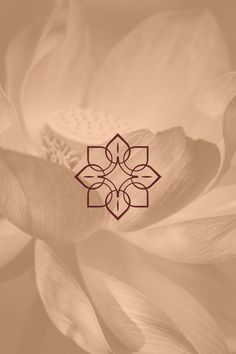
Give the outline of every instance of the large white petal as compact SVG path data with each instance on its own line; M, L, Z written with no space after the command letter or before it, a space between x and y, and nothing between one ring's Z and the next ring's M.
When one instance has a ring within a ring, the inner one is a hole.
M12 224L7 220L2 218L2 220L0 217L0 268L3 267L9 263L14 257L18 255L29 242L31 239L31 237L20 230L14 225Z
M107 354L111 352L101 329L95 313L92 306L83 289L71 274L63 265L47 244L42 241L37 241L35 254L36 260L36 278L38 289L46 310L50 318L60 332L74 340L76 344L87 351L92 354Z
M213 190L195 201L177 213L151 227L143 229L134 233L123 233L122 235L127 240L134 243L139 247L149 252L171 260L187 263L214 263L218 261L236 260L236 244L235 240L236 230L236 186L227 186Z
M65 168L46 160L6 150L0 149L0 209L5 216L18 227L26 233L36 237L48 240L72 242L82 239L90 234L100 226L104 215L104 210L87 208L87 191L76 181L72 172ZM88 222L92 217L93 223Z
M236 149L236 73L232 72L225 75L212 82L206 87L203 88L196 99L196 105L199 111L203 112L211 118L214 124L212 124L212 129L206 131L206 139L211 141L218 145L221 155L221 165L215 179L212 181L214 185L231 166Z
M37 43L31 56L30 64L27 71L22 79L20 93L20 107L23 117L25 126L29 134L36 137L39 131L42 127L48 115L55 111L78 105L83 101L84 95L88 82L92 67L89 51L89 41L86 27L84 23L84 18L82 2L78 0L58 1L51 15L42 30L40 36L35 39ZM23 46L25 42L25 37L29 36L30 29L20 36L19 36L14 45L21 53L21 41Z
M24 141L24 138L17 115L17 114L13 105L0 86L0 145L1 147L15 150L25 152L26 148Z
M180 332L192 343L195 353L228 353L222 335L213 320L215 313L211 316L198 300L182 287L186 282L176 285L170 277L171 272L165 274L161 274L165 268L160 261L154 267L150 266L152 257L148 255L144 256L139 250L119 238L115 233L101 230L77 247L78 263L97 270L86 272L81 268L87 286L91 297L101 316L113 332L124 344L141 345L140 335L137 339L137 329L141 331L146 340L146 345L153 344L152 350L155 354L159 344L151 340L152 332L150 322L146 323L148 316L152 315L158 330L158 321L155 316L156 309L173 321ZM185 271L176 274L181 278L182 273L186 275ZM176 338L173 332L171 332L173 342ZM147 306L154 301L155 305ZM168 327L173 330L170 322ZM150 351L144 349L144 354ZM141 308L141 298L143 302ZM163 314L159 319L163 318Z
M123 344L126 350L130 348L131 352L154 354L158 350L159 354L184 353L197 353L190 343L167 315L162 311L158 307L152 300L136 289L105 273L83 266L81 269L86 280L86 284L93 300L101 316L109 327Z
M161 179L149 190L149 208L130 208L128 212L120 219L119 223L115 222L111 227L126 230L136 230L150 225L166 218L170 215L175 213L199 196L215 176L220 166L220 157L219 152L216 146L203 140L193 140L185 135L183 129L179 128L173 128L166 131L160 132L155 135L146 130L138 132L132 137L124 135L130 146L148 145L149 149L149 163L151 167L161 175ZM131 163L139 165L141 156L137 154L131 157ZM142 195L137 188L135 195L136 200L142 200ZM119 181L119 174L114 172L112 176L113 182Z
M212 14L208 11L199 10L187 12L160 13L144 21L111 51L98 73L88 99L88 105L121 116L125 121L134 121L137 127L148 127L155 131L169 128L178 125L182 125L194 135L205 135L208 124L212 125L206 115L194 112L193 105L199 90L217 76L229 71L230 65L225 43L220 30Z
M41 32L43 28L43 22L37 22L32 24L17 35L11 42L7 50L5 62L6 70L6 81L5 86L7 94L11 99L14 103L18 111L20 111L20 91L23 79L25 75L28 70L32 60L34 52L36 48Z

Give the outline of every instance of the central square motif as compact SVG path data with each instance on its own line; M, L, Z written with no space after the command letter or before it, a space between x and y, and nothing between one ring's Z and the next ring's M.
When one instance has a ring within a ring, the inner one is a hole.
M82 168L74 177L88 190L87 207L95 208L100 207L106 207L109 212L118 220L127 212L130 207L149 207L148 189L152 187L161 177L148 163L149 159L149 150L148 146L130 146L126 140L117 134L110 140L106 146L87 146L87 165ZM98 191L101 197L101 203L97 205L97 198L93 198L94 194Z

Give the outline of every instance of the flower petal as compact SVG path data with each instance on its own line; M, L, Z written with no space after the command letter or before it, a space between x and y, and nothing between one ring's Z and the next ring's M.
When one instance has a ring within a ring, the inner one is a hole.
M116 219L118 220L126 213L129 208L130 202L129 197L125 192L121 191L117 192L118 191L111 191L108 195L106 201L107 204L106 205L107 208Z
M148 146L137 146L133 147L130 147L129 153L129 157L126 163L129 169L133 170L136 166L137 165L136 162L137 157L140 164L147 165L149 160L149 151Z
M155 135L145 131L137 133L135 138L138 146L140 142L149 146L149 164L161 177L157 183L149 190L149 208L144 209L140 208L131 208L129 212L123 216L118 225L111 225L126 230L138 229L150 225L167 217L176 212L188 204L193 200L202 192L217 173L220 163L220 157L219 152L216 146L210 143L201 140L195 141L186 136L181 128L173 128ZM135 159L137 166L139 163L138 154ZM132 147L132 139L127 139L127 140ZM141 204L144 197L140 194ZM137 192L137 202L139 197Z
M8 220L4 219L0 219L0 268L4 267L14 259L25 247L30 241L31 237L28 235L19 230L15 225L11 224Z
M227 186L213 190L204 196L198 199L184 209L160 223L134 233L127 233L122 235L129 241L133 243L149 252L167 259L187 263L214 263L220 261L231 261L236 259L236 245L235 241L236 229L236 186Z
M128 194L130 201L130 206L135 207L148 207L149 203L149 197L147 189L141 189L137 190L137 188L131 183L126 187L124 191Z
M182 350L188 353L220 354L228 352L221 333L209 314L195 298L160 272L157 267L151 267L149 263L150 255L144 258L139 250L119 238L115 233L101 230L93 235L82 244L77 246L77 255L84 280L95 306L107 325L122 342L135 352L145 353L156 353L157 348L162 352L177 353ZM167 328L170 335L163 336ZM170 345L176 345L175 349L170 350ZM185 347L186 342L193 347ZM165 322L165 326L159 327L160 324ZM142 348L142 339L146 339ZM155 338L151 337L155 332ZM140 330L141 334L137 335Z
M20 91L23 79L27 71L30 64L40 36L41 30L42 32L43 23L34 23L34 24L25 29L14 38L10 44L6 56L6 91L8 95L14 103L18 111L20 111Z
M88 162L90 165L97 164L104 170L105 170L109 167L111 163L107 157L106 154L106 148L101 146L88 146L87 149L87 156Z
M127 152L129 151L129 146L127 142L118 134L112 138L106 146L107 156L107 157L110 161L110 162L115 164L118 160L120 163L124 163L127 160L128 156Z
M152 187L161 177L152 167L140 164L133 169L132 176L133 184L137 187L135 188L144 189L148 189Z
M89 189L88 192L88 206L93 208L100 207L105 207L106 205L106 200L108 196L111 192L111 189L109 185L105 183L104 183L97 189ZM98 200L97 194L99 194L99 198L100 197Z
M6 148L17 150L22 152L26 151L26 147L24 143L24 139L18 119L17 114L14 107L0 86L0 146Z
M197 128L199 132L204 131L207 124L207 118L199 113L196 121L196 116L190 117L191 107L199 90L213 79L229 71L230 67L228 55L222 34L212 14L206 10L200 10L186 12L160 13L144 21L111 51L97 75L88 99L88 105L112 113L121 117L128 122L133 121L137 128L149 128L155 131L163 130L178 125Z
M43 126L48 116L55 111L59 111L69 107L79 105L83 100L85 92L91 72L91 64L87 31L85 27L84 20L82 2L77 0L71 0L58 2L47 22L39 40L31 61L31 65L24 77L20 93L21 107L27 131L35 136Z
M236 150L236 77L236 73L232 72L222 76L219 78L213 81L207 86L202 89L196 99L196 106L198 110L212 119L211 129L208 130L205 137L208 141L212 141L219 146L221 154L221 165L218 173L216 177L213 181L213 184L221 178L229 168Z
M167 354L176 353L197 353L185 337L178 330L173 322L146 296L134 288L107 274L86 267L82 267L82 271L84 276L92 298L95 303L98 310L104 321L125 346L134 352L139 353L156 353L157 347L159 353Z
M46 243L42 241L37 241L35 254L36 260L36 278L38 289L46 310L50 318L60 332L74 340L76 344L90 353L106 354L111 352L101 329L95 313L91 304L85 293L79 284L70 273L63 265Z
M213 118L223 115L225 111L225 109L236 94L236 72L231 72L217 78L208 84L208 86L204 87L200 90L198 95L196 98L196 105L198 109Z
M103 214L103 209L86 209L87 191L76 181L72 172L62 167L45 160L9 151L0 150L0 208L7 218L25 232L33 236L50 240L72 242L85 237L98 226L102 222ZM87 221L92 217L93 219L92 225Z
M78 173L77 173L75 177L85 188L90 189L95 189L99 188L103 185L104 181L104 173L101 167L97 165L87 165Z

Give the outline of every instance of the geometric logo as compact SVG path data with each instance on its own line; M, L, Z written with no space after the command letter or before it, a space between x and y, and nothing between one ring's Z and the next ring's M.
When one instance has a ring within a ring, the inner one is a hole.
M121 135L117 134L104 146L87 146L87 165L82 168L74 177L88 190L87 197L87 207L94 208L106 207L109 212L118 220L131 208L149 208L149 196L148 191L161 177L149 164L149 150L148 146L130 146L126 140ZM95 196L99 192L101 199L99 203Z

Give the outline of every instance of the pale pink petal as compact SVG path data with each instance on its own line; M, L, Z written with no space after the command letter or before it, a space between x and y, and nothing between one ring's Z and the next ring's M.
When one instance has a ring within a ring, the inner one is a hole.
M192 135L196 128L201 136L208 123L208 118L200 113L192 116L192 110L194 110L195 97L201 88L209 83L216 77L229 71L230 67L228 55L223 36L213 15L208 10L199 10L184 12L166 12L157 14L143 22L121 41L110 53L98 73L86 104L99 110L104 110L119 116L126 121L134 123L137 128L149 128L155 131L166 129L178 125L192 127Z
M96 233L83 244L78 245L77 249L78 261L81 266L82 274L90 295L100 315L110 329L119 339L125 345L140 353L156 353L157 348L160 348L160 353L177 353L183 349L188 353L220 354L228 352L221 332L210 315L197 300L189 293L160 272L157 267L151 267L147 260L152 257L145 259L137 249L123 241L112 232L102 230ZM167 321L165 326L159 327L162 320ZM186 348L186 341L191 343L192 347ZM169 335L162 336L168 327ZM177 345L175 349L170 349L173 344ZM142 348L142 338L146 340ZM181 333L180 338L176 333ZM142 335L138 334L140 330Z
M112 353L101 329L95 313L91 304L83 289L71 274L63 265L58 258L45 242L41 241L37 241L35 254L36 272L36 278L38 289L46 310L51 320L60 332L74 340L77 345L92 354L105 354Z
M122 235L126 240L151 253L171 260L187 263L214 263L218 261L231 261L236 259L236 245L235 241L236 229L236 186L227 186L213 190L195 201L177 213L149 228L147 228L131 233L123 233Z
M30 242L31 238L31 237L20 230L14 225L9 222L8 220L0 218L0 268L4 267L22 251L26 245Z
M8 219L25 232L33 236L49 240L72 242L76 240L82 239L87 236L100 225L103 219L104 209L89 209L86 207L87 195L87 190L76 181L72 172L65 168L45 160L15 152L0 150L0 209ZM92 217L93 223L88 222Z
M78 0L58 1L51 15L44 27L31 59L31 63L23 79L20 93L20 106L26 128L29 134L36 137L47 119L53 112L62 110L69 107L79 105L83 100L85 92L90 76L92 66L89 51L89 44L87 30L84 22L84 18L82 2Z

